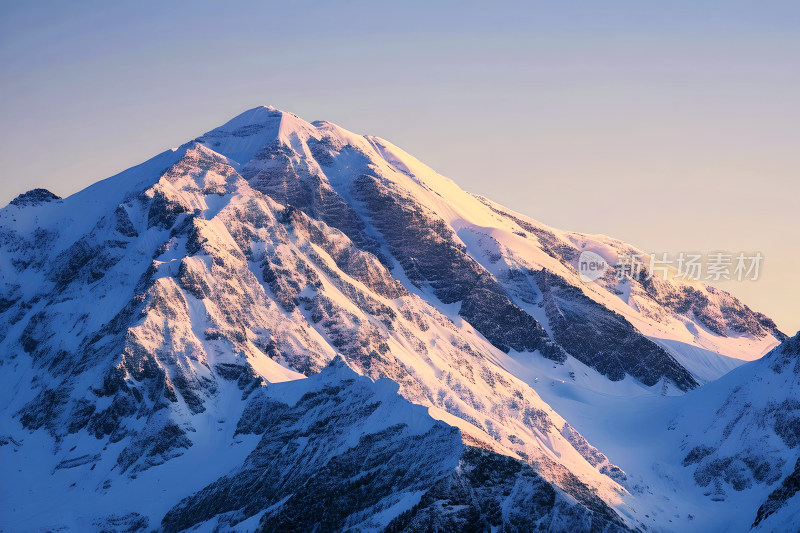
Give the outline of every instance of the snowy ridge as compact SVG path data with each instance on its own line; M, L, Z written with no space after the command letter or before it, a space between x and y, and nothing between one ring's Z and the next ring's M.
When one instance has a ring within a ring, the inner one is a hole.
M425 409L408 403L397 395L398 385L384 378L374 383L351 370L342 358L336 358L316 376L263 389L250 400L236 432L260 434L262 439L240 467L176 505L162 520L164 531L179 531L204 521L203 527L232 527L257 517L262 530L322 528L328 530L355 529L360 531L415 530L436 523L440 529L462 529L487 524L498 527L514 524L532 528L544 523L554 527L601 527L610 531L624 529L612 511L590 493L579 502L592 509L589 513L550 487L524 463L499 457L464 446L457 430L428 416ZM515 486L550 491L546 505L532 506L535 491L502 497L488 481L461 472L486 466L486 461L501 460L520 476ZM451 479L458 479L477 492L487 491L491 497L467 496L450 486ZM459 500L457 508L449 512L431 504L431 500ZM515 511L498 516L492 513L493 505L513 504Z

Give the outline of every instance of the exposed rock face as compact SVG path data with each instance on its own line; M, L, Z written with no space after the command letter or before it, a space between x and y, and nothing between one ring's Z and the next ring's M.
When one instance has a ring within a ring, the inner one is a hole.
M800 491L800 458L797 458L793 472L785 477L778 488L777 488L770 494L765 502L759 507L756 518L752 527L755 528L775 513L789 505L789 501Z
M229 195L237 183L247 185L220 157L203 148L189 147L154 186L132 197L101 219L91 231L58 254L42 271L53 292L34 298L18 343L51 378L18 412L20 422L28 429L47 428L57 439L84 429L97 438L116 443L128 437L130 443L118 456L119 469L134 473L175 457L193 444L185 435L190 425L172 422L177 412L202 413L207 398L214 395L219 377L210 366L207 349L218 343L225 346L231 362L245 359L256 350L243 333L246 326L263 332L289 322L263 312L245 311L260 300L268 309L263 289L248 267L242 251L204 237L204 221L197 211L191 196L201 197L212 186ZM126 292L115 298L112 315L91 317L79 303L87 299L102 301L117 287ZM206 301L205 332L214 339L198 337L193 327L200 327L192 309L198 299ZM100 374L87 390L75 389L94 371ZM180 261L165 258L172 256L177 246L182 249ZM72 321L71 343L63 330ZM147 420L146 428L136 429L139 419ZM276 354L286 343L274 341ZM149 254L140 253L145 242L150 246Z
M548 484L529 466L517 460L480 449L468 447L462 456L457 470L438 482L421 497L419 503L393 520L385 530L390 532L457 531L489 531L495 529L515 531L626 531L627 529L607 507L591 493L579 494L578 499L583 506L577 506Z
M261 439L240 470L220 479L173 508L162 521L165 531L179 531L222 514L231 525L269 509L261 519L263 527L278 528L341 530L346 526L355 527L396 504L407 493L414 493L436 481L456 465L458 454L463 446L457 430L428 418L413 428L405 422L424 409L393 399L397 386L387 381L373 383L349 370L342 360L336 360L333 366L303 383L275 386L273 391L263 389L251 399L237 430L241 433L258 433ZM295 401L288 404L281 400L279 388L308 390Z
M504 351L511 349L520 351L537 349L556 360L564 359L564 353L550 342L545 331L537 321L514 304L494 277L468 254L465 246L459 242L453 231L441 218L403 195L402 191L392 190L388 184L373 176L363 175L354 181L355 196L365 204L373 222L385 240L393 256L397 258L409 279L418 287L429 284L438 298L445 304L461 301L460 314L497 347Z
M580 503L570 500L522 461L464 445L457 430L427 417L422 409L396 398L397 387L386 379L373 383L349 370L343 360L337 358L326 370L302 383L290 383L263 390L252 397L239 424L239 433L259 433L262 439L240 468L208 486L171 509L162 522L163 531L180 531L208 521L211 527L232 527L258 514L260 531L291 530L341 530L430 531L432 525L440 530L479 530L496 527L530 530L541 527L552 530L615 531L627 530L613 511L600 499L577 480L570 494ZM282 388L295 397L295 401L280 400Z
M783 340L787 337L780 331L772 320L763 314L750 309L726 292L712 287L707 287L702 290L695 287L685 286L677 289L657 277L646 278L642 274L641 286L653 300L664 307L682 315L694 317L704 326L717 335L726 336L730 334L746 334L759 337L766 335L772 335L779 340Z
M543 296L543 303L555 340L573 356L612 380L620 380L629 375L650 386L657 384L661 378L669 379L685 392L699 385L687 370L662 348L642 335L622 316L603 307L586 296L577 288L569 284L564 279L545 270L533 274Z
M328 181L315 172L311 162L299 157L292 149L278 142L274 142L266 146L244 167L242 174L254 188L270 196L283 205L291 206L301 209L310 216L340 230L351 239L356 246L373 254L385 263L387 262L376 239L366 233L366 226L351 205L331 187ZM313 153L320 157L318 164L325 165L333 160L328 151L324 151L322 142L315 144L311 144ZM329 150L335 150L334 143L328 143Z
M610 257L614 266L618 256L640 257L642 264L638 275L626 281L627 289L634 297L636 303L650 319L662 321L666 312L694 321L718 335L723 337L742 334L762 338L769 335L780 341L786 339L786 335L781 332L770 318L761 313L751 310L730 294L714 287L693 285L674 279L667 281L649 271L648 254L613 239L601 244L617 257ZM520 229L536 238L543 251L569 268L574 268L578 257L588 243L583 238L565 238L546 228L516 215L485 198L477 198L494 212L515 223ZM618 272L613 268L597 282L613 294L619 294Z
M10 205L13 205L21 207L49 202L62 199L58 196L46 189L40 188L36 188L19 195L10 202Z
M562 435L577 449L586 460L604 474L607 475L622 485L624 485L627 479L625 472L615 465L610 462L606 455L593 446L576 430L572 426L565 422L561 430Z

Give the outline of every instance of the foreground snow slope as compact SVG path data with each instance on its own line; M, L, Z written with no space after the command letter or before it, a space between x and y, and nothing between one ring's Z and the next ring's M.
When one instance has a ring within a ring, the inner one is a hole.
M635 401L606 393L598 388L579 387L563 380L556 374L531 382L544 399L628 473L627 486L640 502L651 510L644 524L669 531L797 531L800 526L800 507L798 503L798 462L800 455L800 338L799 334L777 347L760 360L745 364L716 381L680 397L638 396Z
M262 530L311 530L316 526L326 530L352 529L359 531L429 531L432 525L442 531L507 527L620 531L624 528L614 512L590 491L579 495L577 502L556 490L524 462L464 445L457 429L432 419L424 408L410 404L397 396L398 384L384 378L374 383L349 369L343 359L337 358L322 372L306 380L267 387L251 399L237 428L238 434L259 433L261 440L242 465L169 510L162 523L164 531L178 531L202 523L206 527L228 527L257 518Z
M242 392L233 384L226 384L218 397L232 417L205 422L194 418L201 434L185 454L135 476L116 476L108 472L114 454L102 453L89 460L95 467L85 471L66 458L50 471L49 445L42 439L27 437L0 445L3 503L10 510L0 520L3 530L148 531L159 527L165 532L199 527L203 530L273 531L277 529L308 530L317 522L326 530L382 531L387 527L408 531L424 531L432 522L446 530L516 525L528 529L538 528L619 531L626 530L614 512L589 490L579 496L578 502L550 484L523 461L463 445L459 430L431 418L423 407L415 406L397 395L397 384L386 379L375 382L356 374L340 357L313 377L260 388L251 395L243 412L235 407ZM75 456L93 443L77 440L71 454ZM497 514L498 506L508 510Z

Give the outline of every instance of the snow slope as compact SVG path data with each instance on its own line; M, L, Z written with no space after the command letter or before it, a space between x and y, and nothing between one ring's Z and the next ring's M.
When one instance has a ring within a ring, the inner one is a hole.
M638 395L634 401L602 390L602 384L587 388L555 376L531 378L530 382L542 397L628 474L628 489L650 511L643 524L665 531L795 531L800 524L800 512L797 503L796 464L800 455L800 404L798 400L800 368L800 336L796 335L759 360L741 366L715 381L682 396Z

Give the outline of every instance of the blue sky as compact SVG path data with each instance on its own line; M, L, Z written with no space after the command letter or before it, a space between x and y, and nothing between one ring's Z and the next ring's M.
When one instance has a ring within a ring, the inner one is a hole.
M0 162L0 205L32 187L44 186L64 196L215 127L245 109L267 103L310 120L326 119L358 132L383 136L462 185L558 228L611 235L656 252L705 251L761 251L765 257L761 281L720 285L774 318L790 334L800 327L798 264L800 138L800 5L796 2L682 1L648 2L637 1L503 2L177 2L0 2Z

